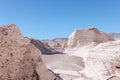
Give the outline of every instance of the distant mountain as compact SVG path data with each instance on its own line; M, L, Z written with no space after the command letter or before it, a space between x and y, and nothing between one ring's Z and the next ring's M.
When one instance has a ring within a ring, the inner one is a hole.
M110 35L114 37L116 40L120 40L120 33L110 33Z

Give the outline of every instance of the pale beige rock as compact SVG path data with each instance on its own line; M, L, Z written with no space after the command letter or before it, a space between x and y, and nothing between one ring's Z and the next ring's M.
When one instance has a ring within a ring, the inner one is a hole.
M87 29L78 29L73 32L69 37L67 44L67 47L70 48L79 47L88 45L94 42L95 43L101 43L109 41L113 41L114 40L113 37L112 37L109 35L105 33L101 32L96 28L89 28Z
M16 25L12 24L14 25L9 25L0 27L0 80L55 80L56 76L56 75L52 73L52 72L47 69L42 60L41 56L41 52L32 44L31 44L29 39L23 37L16 26Z
M85 59L84 57L85 66L84 73L88 76L94 80L108 80L106 79L110 80L108 78L116 76L117 77L119 77L120 75L120 41L113 41L111 42L103 43L98 45L93 48L94 49L89 50L89 54L88 55Z

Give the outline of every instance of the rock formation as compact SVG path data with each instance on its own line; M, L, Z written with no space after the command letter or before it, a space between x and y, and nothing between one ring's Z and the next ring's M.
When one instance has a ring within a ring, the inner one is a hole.
M23 37L16 26L16 25L12 24L14 25L9 25L0 27L0 80L57 80L57 78L55 74L52 73L54 72L49 71L44 64L41 57L41 52L32 44L31 44L29 39Z
M48 44L51 48L59 52L63 52L65 49L67 45L67 38L58 38L51 40L46 40L42 41L44 44Z
M67 44L68 47L70 48L79 47L91 44L92 43L101 43L109 41L113 41L114 40L113 37L112 37L109 35L105 33L101 32L96 28L90 28L86 29L78 29L73 32L69 37Z

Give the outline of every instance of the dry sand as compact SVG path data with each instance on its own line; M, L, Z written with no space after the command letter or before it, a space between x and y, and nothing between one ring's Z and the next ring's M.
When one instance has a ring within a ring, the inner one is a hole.
M84 67L84 63L82 58L80 57L75 56L71 56L64 54L56 54L52 55L44 55L42 56L43 60L48 68L52 70L56 73L59 73L62 78L63 76L64 80L69 80L73 79L78 78L82 75L79 74L79 70L80 72Z

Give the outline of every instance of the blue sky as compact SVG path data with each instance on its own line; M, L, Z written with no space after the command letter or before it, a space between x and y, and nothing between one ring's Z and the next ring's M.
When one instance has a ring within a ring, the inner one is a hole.
M109 33L110 32L120 32L120 0L0 0L0 25L15 24L18 26L21 31L23 35L34 38L39 39L50 39L58 37L67 37L75 30L73 29L79 28L96 27L102 31Z

